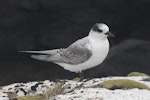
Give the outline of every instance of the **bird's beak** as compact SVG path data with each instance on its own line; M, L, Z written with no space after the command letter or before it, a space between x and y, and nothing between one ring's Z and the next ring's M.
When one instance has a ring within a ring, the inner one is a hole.
M115 35L110 32L109 32L105 33L105 34L111 37L115 37Z

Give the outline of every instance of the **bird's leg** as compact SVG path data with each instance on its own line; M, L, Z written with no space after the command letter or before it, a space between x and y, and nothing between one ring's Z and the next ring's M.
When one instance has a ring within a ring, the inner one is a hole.
M84 78L84 71L83 70L79 72L80 78L80 80L81 82Z

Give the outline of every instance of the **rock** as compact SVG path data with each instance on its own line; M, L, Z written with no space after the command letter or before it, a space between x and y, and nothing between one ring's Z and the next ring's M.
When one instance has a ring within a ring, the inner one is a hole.
M150 88L146 85L132 80L126 79L114 79L116 80L111 80L105 81L99 84L101 85L98 86L105 88L113 90L116 89L134 89L132 88L145 89L150 90Z
M25 83L14 83L7 86L3 86L3 88L4 89L0 90L0 99L5 100L11 99L24 100L69 100L73 99L74 100L110 100L111 97L111 100L131 100L129 99L138 100L148 100L150 95L150 90L147 89L150 88L150 82L141 81L146 77L139 76L137 77L109 77L97 78L89 80L80 81L68 80L62 80L55 82L47 80L38 82L37 81ZM116 85L114 86L121 87L123 88L120 88L112 90L107 89L108 84L109 85L113 86L112 83ZM21 93L22 90L19 89L23 89L28 93ZM33 85L34 86L36 86L36 89L32 90ZM126 89L126 90L123 89L127 88ZM102 87L103 85L103 89ZM105 87L106 85L106 89Z
M144 76L149 77L149 75L144 73L136 72L132 72L127 75L128 76Z
M146 81L150 82L150 77L146 78L145 78L141 81Z

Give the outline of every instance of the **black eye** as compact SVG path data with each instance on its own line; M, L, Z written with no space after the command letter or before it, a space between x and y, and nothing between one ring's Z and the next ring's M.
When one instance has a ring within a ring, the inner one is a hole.
M97 31L101 33L102 32L104 32L100 29L97 29Z

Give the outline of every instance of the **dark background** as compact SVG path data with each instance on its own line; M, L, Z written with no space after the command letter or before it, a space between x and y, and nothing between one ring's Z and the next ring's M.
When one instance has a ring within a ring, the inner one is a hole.
M97 77L117 75L127 75L129 72L134 71L144 72L145 73L150 74L150 0L1 0L0 3L0 85L4 85L9 84L15 82L25 82L37 80L53 79L65 79L63 78L71 79L79 75L65 70L57 65L51 63L39 61L30 58L29 54L19 53L17 51L28 50L35 50L54 49L59 48L66 47L78 39L83 37L87 35L92 25L98 22L102 22L107 24L110 28L110 31L116 35L116 38L110 38L111 48L110 52L107 58L104 63L96 67L86 71L85 77Z

